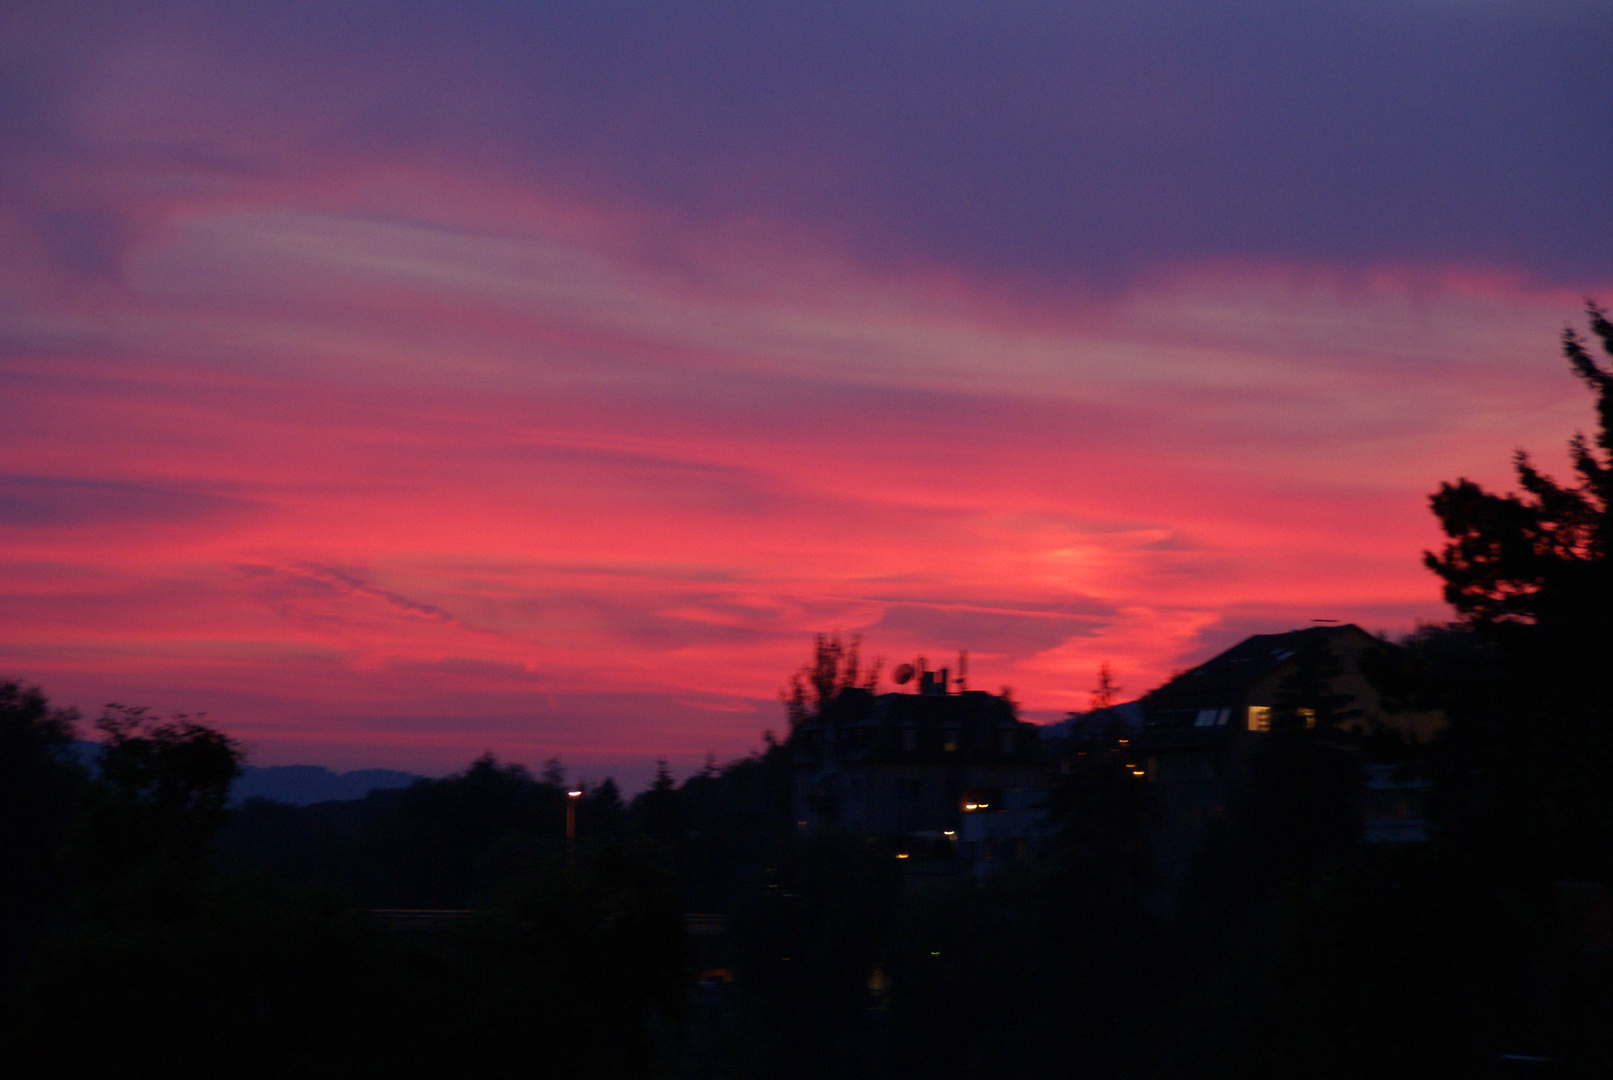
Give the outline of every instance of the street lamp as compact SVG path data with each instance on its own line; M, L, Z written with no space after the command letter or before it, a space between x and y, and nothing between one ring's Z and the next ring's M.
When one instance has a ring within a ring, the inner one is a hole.
M567 790L566 809L566 868L568 883L574 878L575 818L577 803L583 793L580 789Z
M567 792L566 813L566 837L569 843L575 840L575 812L577 801L584 793L580 790L571 790Z

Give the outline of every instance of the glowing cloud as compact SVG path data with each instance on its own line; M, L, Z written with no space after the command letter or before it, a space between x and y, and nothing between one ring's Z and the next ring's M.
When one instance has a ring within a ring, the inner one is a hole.
M1260 18L1045 16L1009 4L984 35L947 14L917 37L907 16L866 13L752 53L766 22L683 7L668 17L711 51L703 60L660 48L637 23L470 5L456 28L403 4L391 30L350 55L331 52L350 15L312 12L261 26L179 5L109 11L94 36L26 4L8 16L12 83L0 234L18 255L0 268L0 371L9 401L0 489L0 668L87 707L114 698L212 714L264 760L451 768L484 747L641 776L650 759L740 753L782 721L773 695L821 629L857 633L891 661L970 649L976 686L1009 685L1037 719L1079 708L1102 660L1133 693L1244 634L1334 617L1394 630L1443 612L1416 554L1436 541L1425 493L1459 473L1502 486L1511 445L1551 452L1587 416L1552 343L1585 294L1610 295L1607 234L1583 212L1608 171L1596 158L1502 167L1561 137L1603 83L1543 98L1525 118L1484 117L1484 167L1436 121L1469 92L1499 93L1568 69L1599 33L1565 4L1551 25L1498 10L1399 15L1386 6L1290 15L1334 30L1328 55L1272 59ZM1258 93L1195 48L1173 69L1168 46L1204 36L1247 44L1256 75L1293 93ZM1423 62L1454 40L1501 48L1500 69ZM1370 67L1412 119L1341 85ZM1155 77L1105 81L1107 40ZM1344 103L1332 141L1284 134ZM1427 190L1403 172L1410 145L1445 186ZM1386 25L1396 34L1386 60L1361 35ZM888 70L857 59L873 43L894 58Z

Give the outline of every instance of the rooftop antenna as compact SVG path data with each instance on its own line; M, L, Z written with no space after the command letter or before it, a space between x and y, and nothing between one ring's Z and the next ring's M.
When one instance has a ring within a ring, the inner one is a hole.
M1337 624L1340 620L1328 618L1314 618L1310 621L1315 624Z
M968 668L967 651L960 649L958 657L958 672L956 681L958 693L964 693L967 689L967 678Z

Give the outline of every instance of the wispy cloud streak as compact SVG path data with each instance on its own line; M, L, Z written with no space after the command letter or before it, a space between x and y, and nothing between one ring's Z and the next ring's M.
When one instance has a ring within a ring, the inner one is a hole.
M0 666L89 706L117 696L226 718L269 759L449 766L487 746L606 762L737 752L779 721L774 694L817 630L857 632L889 659L969 648L981 684L1006 684L1041 718L1080 706L1102 660L1135 691L1243 633L1338 617L1393 630L1442 611L1416 553L1435 542L1425 493L1456 474L1505 485L1505 450L1518 443L1550 453L1589 417L1552 344L1585 295L1613 294L1604 191L1609 155L1585 135L1613 99L1600 59L1608 27L1581 5L1131 5L895 5L810 11L794 5L501 6L469 2L449 22L428 5L292 6L266 17L215 4L102 5L87 22L39 4L8 8L0 53L0 238L15 255L1 266Z

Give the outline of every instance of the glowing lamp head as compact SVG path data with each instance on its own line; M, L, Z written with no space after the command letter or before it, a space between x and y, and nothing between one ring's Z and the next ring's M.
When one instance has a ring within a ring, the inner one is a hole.
M579 798L584 793L580 790L571 790L567 792L568 797L573 798Z

